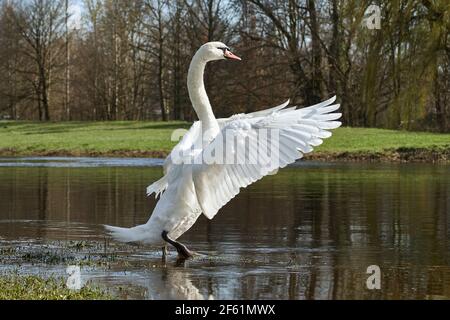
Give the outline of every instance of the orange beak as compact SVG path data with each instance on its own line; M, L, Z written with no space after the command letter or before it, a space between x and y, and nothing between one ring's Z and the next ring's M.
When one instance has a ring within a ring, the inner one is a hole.
M225 50L224 57L227 59L232 60L236 60L241 61L242 59L234 54L230 51L229 50Z

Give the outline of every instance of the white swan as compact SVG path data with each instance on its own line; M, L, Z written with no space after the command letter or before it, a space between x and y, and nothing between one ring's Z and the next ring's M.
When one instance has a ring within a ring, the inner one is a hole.
M203 82L204 72L207 62L222 59L241 60L222 42L209 42L200 47L191 62L188 74L188 87L190 99L199 119L190 129L172 151L164 162L164 176L147 188L147 193L161 196L148 222L132 228L105 226L114 239L123 242L141 242L147 244L163 246L164 257L166 243L173 245L183 259L194 255L187 247L176 240L191 227L202 213L210 219L243 188L276 170L296 161L306 153L311 152L314 146L320 145L323 139L332 136L328 129L335 129L342 124L336 120L341 117L341 113L334 113L339 107L338 103L333 105L336 97L310 107L299 109L295 107L286 108L290 101L270 109L247 114L235 115L226 119L215 119ZM259 161L259 154L265 154L266 161ZM269 152L260 152L261 148ZM221 162L219 158L227 160Z

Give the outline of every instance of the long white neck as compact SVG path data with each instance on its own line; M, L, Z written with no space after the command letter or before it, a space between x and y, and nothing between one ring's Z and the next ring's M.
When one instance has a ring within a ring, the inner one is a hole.
M202 128L205 133L207 129L213 135L218 133L220 129L217 121L215 117L208 97L204 85L204 72L207 61L204 60L198 51L194 56L189 67L187 83L190 99L194 109L199 119L202 123Z

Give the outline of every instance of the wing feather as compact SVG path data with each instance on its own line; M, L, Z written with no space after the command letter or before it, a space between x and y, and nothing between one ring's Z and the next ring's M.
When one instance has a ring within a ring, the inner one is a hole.
M182 161L176 158L184 155L191 158L194 156L190 153L197 141L197 140L201 138L201 122L196 120L190 128L183 136L179 143L175 146L167 158L165 159L163 169L164 167L164 176L160 179L147 187L147 196L150 196L153 192L157 198L161 194L168 188L171 176L176 176L174 173L177 171L173 169L176 161Z
M277 169L294 162L305 154L312 151L314 146L322 145L323 139L332 136L328 130L338 128L342 123L336 120L341 117L341 113L333 112L339 109L339 104L334 104L336 96L316 105L300 109L293 107L286 108L288 103L270 109L252 113L238 117L222 120L221 125L221 133L216 139L222 139L227 143L232 143L226 139L232 139L237 142L235 146L229 149L223 146L224 158L230 158L236 161L230 164L216 163L207 164L203 163L194 166L192 175L198 200L204 214L211 219L217 214L218 210L239 193L240 189L245 187ZM277 161L262 163L258 159L261 145L259 141L263 136L262 129L276 129L279 133L277 142L271 137L264 141L263 145L269 149L278 147L279 156ZM199 156L212 153L215 143L210 143Z

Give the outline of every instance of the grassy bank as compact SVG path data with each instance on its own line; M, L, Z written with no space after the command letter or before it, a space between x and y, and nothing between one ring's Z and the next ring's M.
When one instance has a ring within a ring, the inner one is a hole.
M47 123L8 121L0 121L0 156L93 156L144 157L164 157L176 143L169 140L174 129L189 128L190 124L183 122L91 122ZM403 161L450 161L450 134L441 134L360 128L340 128L334 131L334 136L328 140L313 153L307 156L307 159L328 160L340 160Z
M0 300L83 300L106 300L111 299L110 295L99 289L86 286L77 291L71 290L67 288L63 279L55 278L51 278L45 279L35 275L23 275L14 274L10 275L0 275Z

